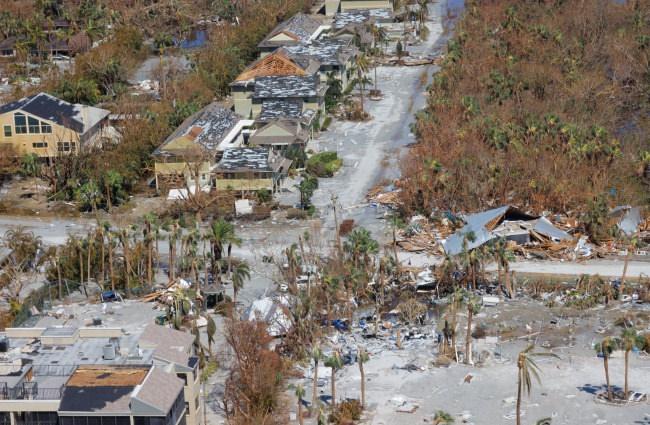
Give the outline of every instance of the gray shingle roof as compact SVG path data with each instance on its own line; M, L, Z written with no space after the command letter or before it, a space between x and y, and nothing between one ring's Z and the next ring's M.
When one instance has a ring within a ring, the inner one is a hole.
M302 101L298 100L272 99L262 101L261 111L257 119L259 122L266 122L280 118L300 118L303 114L302 110L303 108Z
M295 76L263 77L255 79L255 91L253 97L259 99L277 99L296 98L313 97L318 95L318 88L319 82L317 74L316 76Z
M363 23L372 19L378 22L389 22L393 20L393 12L389 9L383 9L368 9L348 10L344 12L337 13L334 18L333 28L337 29L341 28L350 23Z
M154 153L154 155L164 155L166 152L166 146L174 140L191 132L195 142L200 146L210 151L214 151L222 140L235 126L241 118L229 109L225 108L218 103L212 103L185 120L165 141Z
M111 111L79 104L71 104L48 94L44 92L4 105L0 109L0 115L8 112L20 110L45 120L51 121L66 128L71 129L79 133L83 133L108 116Z
M178 397L184 386L183 381L171 373L167 373L155 366L147 376L139 389L134 395L135 398L159 410L164 415L171 409L175 401Z
M272 41L271 39L280 33L285 32L291 34L297 38L296 42L303 42L308 40L316 30L320 27L321 23L317 20L303 13L298 13L289 19L281 23L277 26L258 44L258 47L276 47L293 43L289 41Z
M303 66L309 63L309 60L314 60L318 62L322 65L341 65L345 63L354 52L347 48L350 42L342 39L333 39L329 39L317 40L305 43L282 47L289 57Z
M253 171L273 171L269 163L269 148L249 147L244 148L234 148L225 150L222 159L217 165L217 171L244 171L248 170Z

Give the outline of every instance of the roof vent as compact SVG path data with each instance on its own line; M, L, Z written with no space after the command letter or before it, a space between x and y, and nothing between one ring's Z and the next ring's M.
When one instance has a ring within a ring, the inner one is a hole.
M115 347L113 344L105 344L103 348L103 359L106 360L114 360L116 356L116 352Z

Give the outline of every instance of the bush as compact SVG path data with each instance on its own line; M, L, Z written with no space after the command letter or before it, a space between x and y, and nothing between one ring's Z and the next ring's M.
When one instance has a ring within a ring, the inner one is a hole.
M330 414L329 418L329 422L333 423L337 425L351 425L360 419L363 409L359 400L354 399L352 400L347 400L337 405L336 410Z
M322 152L313 156L307 160L306 168L308 173L312 174L318 177L332 177L336 171L338 171L342 165L342 161L335 152Z

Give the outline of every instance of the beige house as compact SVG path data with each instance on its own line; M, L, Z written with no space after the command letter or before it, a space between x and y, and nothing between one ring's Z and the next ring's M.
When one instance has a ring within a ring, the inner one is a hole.
M297 147L304 149L306 145L313 135L312 129L310 124L300 119L283 118L268 122L257 129L250 139L250 146L260 146L269 147L275 151L284 152L291 147Z
M72 154L77 153L85 146L98 146L107 141L112 141L114 137L108 125L109 111L102 109L79 104L71 104L45 93L40 93L33 96L27 97L0 107L0 146L14 152L18 155L35 154L42 158L52 158L62 154Z

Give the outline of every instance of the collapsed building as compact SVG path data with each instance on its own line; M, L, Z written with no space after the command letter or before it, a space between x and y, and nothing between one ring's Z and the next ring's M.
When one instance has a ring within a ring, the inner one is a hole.
M478 213L461 216L464 226L445 240L442 245L445 253L452 256L477 248L495 239L502 238L520 245L558 243L565 241L572 241L573 237L566 232L554 226L547 218L528 214L512 206L503 206L497 208Z

